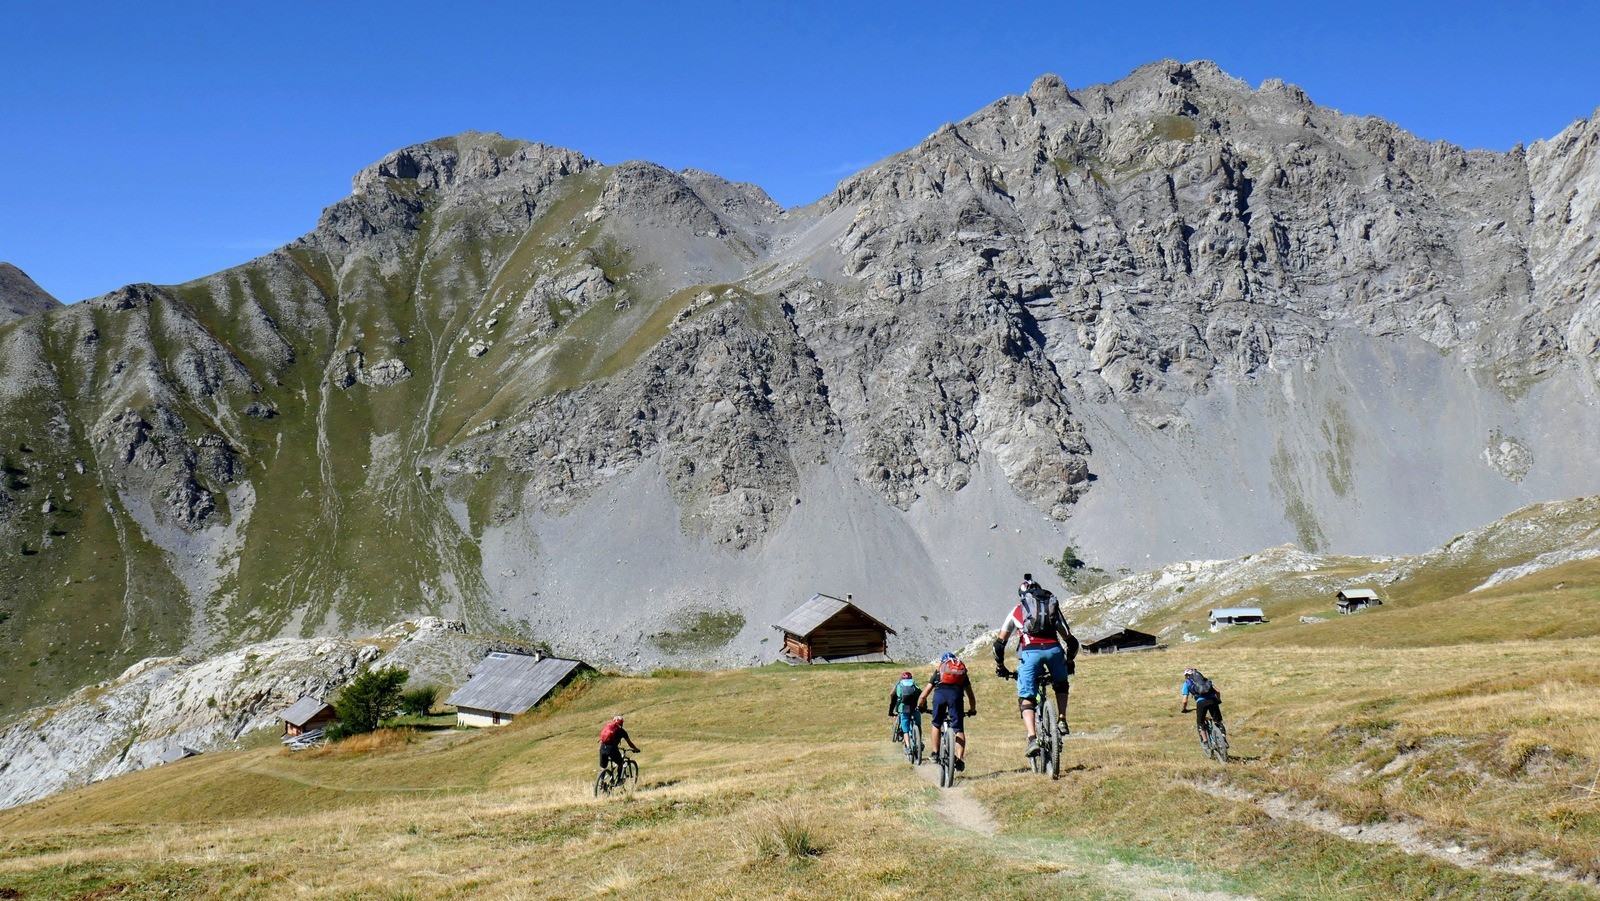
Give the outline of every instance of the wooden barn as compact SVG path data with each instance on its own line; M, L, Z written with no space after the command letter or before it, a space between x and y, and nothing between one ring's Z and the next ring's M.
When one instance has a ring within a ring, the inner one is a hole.
M320 699L309 696L303 696L279 716L284 723L284 735L291 738L326 727L338 719L332 707Z
M773 627L784 634L784 643L780 659L790 664L812 664L858 662L885 662L890 659L887 654L887 636L895 634L893 629L866 613L854 604L852 594L843 599L817 593Z
M457 707L457 726L490 727L510 723L589 667L581 661L544 656L495 651L490 653L471 671L468 681L447 699L447 703Z
M1155 635L1129 628L1113 629L1093 637L1082 644L1083 649L1091 653L1100 654L1124 652L1157 650L1161 648Z
M1366 588L1339 589L1336 596L1336 606L1340 614L1351 614L1371 606L1381 606L1383 602L1374 590Z

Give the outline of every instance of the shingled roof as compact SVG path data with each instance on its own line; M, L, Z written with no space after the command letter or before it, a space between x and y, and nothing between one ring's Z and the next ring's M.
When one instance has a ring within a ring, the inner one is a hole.
M446 702L457 707L518 716L540 702L576 670L584 665L581 661L504 652L491 652L474 670L467 683L456 690Z
M779 630L803 637L808 636L828 620L847 608L853 609L882 628L889 634L896 634L894 630L864 611L850 601L822 594L816 594L798 608L773 626Z
M329 706L322 700L309 696L302 696L289 708L280 715L280 719L296 727L302 727Z

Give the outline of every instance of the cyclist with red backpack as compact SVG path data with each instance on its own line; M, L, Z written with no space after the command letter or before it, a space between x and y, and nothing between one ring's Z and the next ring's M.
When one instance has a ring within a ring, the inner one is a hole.
M997 675L1003 678L1016 676L1021 716L1027 732L1029 758L1039 755L1035 702L1041 675L1047 673L1055 694L1059 728L1062 734L1067 734L1066 715L1070 681L1079 647L1052 593L1035 583L1027 593L1022 594L993 645ZM1004 656L1007 643L1013 632L1018 636L1018 671L1014 674L1005 667Z
M626 742L630 751L637 754L640 750L634 743L624 727L624 716L618 715L607 722L600 732L599 766L603 770L609 766L621 768L623 761L623 757L620 751L621 742Z
M977 712L975 694L964 662L953 653L945 653L929 682L918 698L918 709L929 710L930 695L932 702L932 742L930 747L940 748L941 727L948 727L955 733L955 757L954 766L957 771L964 770L964 755L966 744L962 699L965 694L965 716L975 716Z

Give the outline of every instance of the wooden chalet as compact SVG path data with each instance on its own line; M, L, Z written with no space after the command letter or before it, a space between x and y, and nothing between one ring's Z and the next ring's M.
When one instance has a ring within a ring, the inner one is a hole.
M1099 654L1157 650L1161 649L1156 636L1151 634L1129 628L1120 628L1096 635L1082 644L1083 649L1091 653Z
M784 641L780 659L790 664L813 664L859 662L885 662L890 659L887 654L887 637L896 633L893 629L854 605L852 594L843 599L817 593L773 627L783 633Z
M303 696L279 716L284 723L284 735L291 738L326 727L338 719L333 707L320 699L309 696Z
M509 652L492 651L470 673L468 681L447 699L447 703L457 707L457 726L490 727L510 723L542 701L558 688L566 684L589 666L577 660Z
M1371 606L1381 606L1383 602L1374 590L1366 588L1341 589L1337 592L1335 604L1340 614L1352 614Z

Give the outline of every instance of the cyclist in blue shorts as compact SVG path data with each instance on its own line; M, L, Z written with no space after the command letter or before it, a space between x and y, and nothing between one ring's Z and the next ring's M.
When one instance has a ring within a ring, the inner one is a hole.
M899 680L891 688L889 695L889 716L899 718L895 736L910 750L912 724L920 725L920 713L918 706L921 689L910 671L905 671Z
M1018 634L1018 669L1016 673L1020 711L1027 733L1029 758L1039 754L1034 696L1037 692L1041 675L1047 674L1056 698L1057 711L1062 733L1067 733L1065 717L1072 673L1079 646L1052 593L1035 584L1029 592L1023 595L1011 612L994 647L997 675L1009 679L1013 674L1005 667L1004 656L1007 643L1013 633Z

